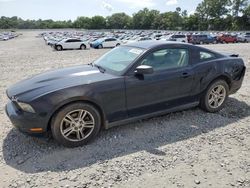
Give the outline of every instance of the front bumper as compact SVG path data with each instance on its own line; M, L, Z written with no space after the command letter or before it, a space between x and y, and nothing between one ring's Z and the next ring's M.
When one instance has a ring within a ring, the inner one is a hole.
M47 125L43 122L46 122L45 119L35 113L34 114L32 113L24 112L18 109L13 102L9 101L5 108L5 110L7 115L12 123L16 128L22 132L30 134L38 135L47 132ZM42 130L38 131L33 131L40 128Z

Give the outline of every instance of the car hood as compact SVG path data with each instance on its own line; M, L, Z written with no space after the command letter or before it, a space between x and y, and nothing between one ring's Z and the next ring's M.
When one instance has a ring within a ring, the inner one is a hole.
M17 100L24 101L30 101L38 97L54 91L60 90L66 88L72 87L80 85L84 85L91 84L95 82L98 82L115 78L116 76L106 73L101 73L97 68L90 65L81 65L83 66L78 66L67 68L60 69L44 73L22 81L15 84L7 89L7 94L10 99L16 98Z

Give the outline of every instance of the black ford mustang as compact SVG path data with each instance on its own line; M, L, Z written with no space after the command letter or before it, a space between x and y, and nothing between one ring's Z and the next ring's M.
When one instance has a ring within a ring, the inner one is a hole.
M116 47L92 63L85 65L48 72L20 82L9 88L7 92L10 101L6 106L6 112L13 124L22 132L37 134L51 131L54 138L60 143L69 147L81 146L96 136L102 127L106 128L136 120L192 107L199 105L204 110L210 112L216 112L222 109L229 94L235 93L241 86L245 71L244 61L235 55L224 55L204 48L182 43L154 41L156 42L140 42Z

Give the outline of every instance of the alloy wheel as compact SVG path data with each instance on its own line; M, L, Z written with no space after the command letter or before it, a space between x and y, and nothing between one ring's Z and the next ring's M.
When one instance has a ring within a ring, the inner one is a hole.
M223 103L226 97L226 90L224 86L220 85L217 85L211 89L211 91L208 96L208 103L211 108L216 108L220 107Z
M70 141L74 141L77 142L81 141L85 139L91 134L94 129L95 123L94 118L92 114L86 110L80 109L69 112L68 114L64 115L66 116L62 119L60 126L60 130L63 137Z

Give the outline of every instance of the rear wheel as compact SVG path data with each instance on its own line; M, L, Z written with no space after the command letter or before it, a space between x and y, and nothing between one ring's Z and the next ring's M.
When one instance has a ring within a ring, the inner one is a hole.
M118 43L117 42L116 47L121 45L119 44L121 43Z
M83 43L80 47L81 50L85 50L86 48L86 47Z
M52 134L55 140L59 143L67 147L76 147L84 145L96 136L100 130L101 126L101 117L97 109L93 106L89 104L83 103L74 103L64 107L52 118L51 127Z
M201 100L200 105L203 110L210 112L216 112L220 111L223 107L228 97L229 89L229 87L227 83L223 80L218 80L210 84L205 93L202 97Z

